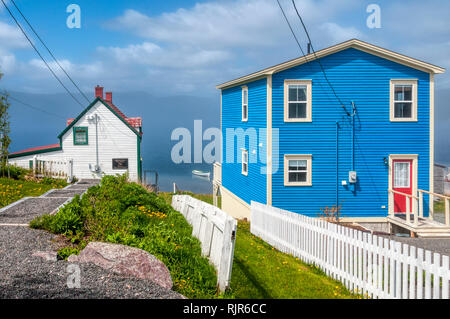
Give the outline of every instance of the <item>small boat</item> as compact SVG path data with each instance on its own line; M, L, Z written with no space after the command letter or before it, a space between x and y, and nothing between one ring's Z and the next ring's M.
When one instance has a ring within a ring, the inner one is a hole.
M192 170L192 174L199 176L206 177L210 178L208 177L210 177L210 173L208 170L208 172L197 170Z

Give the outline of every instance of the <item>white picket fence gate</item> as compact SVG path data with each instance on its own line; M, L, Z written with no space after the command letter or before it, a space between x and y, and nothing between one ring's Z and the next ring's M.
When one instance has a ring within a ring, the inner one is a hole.
M235 240L237 225L237 221L233 218L215 206L211 205L187 195L174 195L172 198L172 206L184 216L193 229L192 235L200 240L201 244L202 256L206 256L215 267L217 271L219 289L222 291L229 287L231 276L234 252Z
M450 271L449 256L443 255L388 239L299 214L254 202L251 202L251 232L279 250L293 255L307 263L314 264L324 271L327 275L342 282L349 290L363 294L367 294L370 298L435 299L449 299L449 291Z

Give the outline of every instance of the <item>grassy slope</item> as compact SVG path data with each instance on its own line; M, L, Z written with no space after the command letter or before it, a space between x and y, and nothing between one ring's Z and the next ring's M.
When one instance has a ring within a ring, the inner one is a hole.
M20 199L24 197L34 197L39 196L53 188L60 188L64 186L61 183L55 184L48 184L35 182L33 181L17 180L5 178L0 178L0 207L3 207Z
M250 223L240 221L238 225L231 285L231 291L235 298L304 299L314 299L355 298L341 283L331 279L318 269L301 261L293 256L280 252L250 233Z
M340 282L331 279L318 269L302 262L293 256L282 253L250 233L248 222L239 221L235 249L231 283L231 294L234 298L243 299L255 298L288 299L299 299L304 298L309 299L360 298L350 293ZM213 199L211 194L196 194L185 192L187 194L211 204ZM159 193L168 203L171 203L172 193Z

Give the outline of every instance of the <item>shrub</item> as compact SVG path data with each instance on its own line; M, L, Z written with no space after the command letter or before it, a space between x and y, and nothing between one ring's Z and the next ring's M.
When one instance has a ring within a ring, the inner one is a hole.
M100 184L89 188L82 198L78 196L53 216L45 215L34 220L30 225L35 228L41 228L56 233L65 235L72 243L78 243L78 250L85 246L88 241L103 241L127 245L146 250L161 260L169 268L174 284L174 290L190 298L210 298L216 296L216 285L217 277L213 266L201 254L200 242L191 236L192 228L180 213L174 210L165 200L150 192L140 185L128 182L126 174L121 176L107 176L103 177Z
M8 167L9 166L4 167L0 167L0 176L4 177L8 177L8 168L9 170L9 177L16 180L23 179L24 179L25 175L26 175L31 171L15 165L11 165Z

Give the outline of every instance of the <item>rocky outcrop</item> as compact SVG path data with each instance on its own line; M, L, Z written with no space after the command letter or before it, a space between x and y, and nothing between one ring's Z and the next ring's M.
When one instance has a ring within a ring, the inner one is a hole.
M140 249L123 245L98 242L91 242L81 251L79 255L72 255L68 257L68 262L73 263L92 263L96 265L122 275L131 276L143 279L148 279L165 288L171 289L173 285L169 270L159 259L145 251Z

